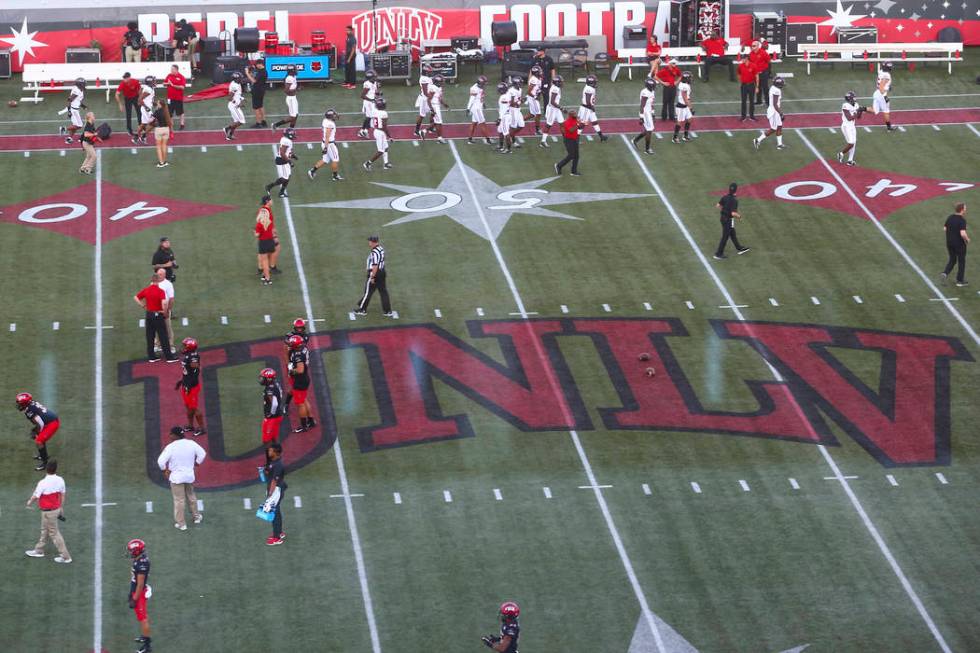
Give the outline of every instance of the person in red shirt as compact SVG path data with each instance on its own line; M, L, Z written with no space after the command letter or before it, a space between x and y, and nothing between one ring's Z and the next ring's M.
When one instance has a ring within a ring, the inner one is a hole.
M770 74L771 56L759 41L753 41L751 45L751 51L748 57L758 71L759 79L756 88L755 104L761 104L764 102L768 107L769 101L768 97Z
M150 280L150 284L134 296L134 301L146 310L145 325L148 361L152 363L160 360L154 349L155 338L159 338L161 348L165 355L168 363L177 362L178 359L171 350L170 342L165 320L169 302L165 291L159 287L159 279L155 273Z
M676 84L680 77L681 72L675 61L669 59L665 57L664 59L667 65L659 68L655 77L656 81L663 87L661 119L675 121L676 88Z
M115 93L115 97L118 105L121 112L125 111L126 117L127 130L130 135L133 135L132 124L132 116L134 112L138 112L138 102L140 90L140 85L139 81L132 77L131 73L125 72L122 80Z
M271 285L270 269L275 267L278 256L279 246L279 241L274 223L274 218L271 208L272 196L267 194L262 198L260 208L257 214L254 233L258 243L258 260L261 273L261 280L264 285Z
M756 92L759 82L759 74L754 64L748 57L744 57L738 67L738 74L741 85L741 122L750 119L755 122L754 109L754 101Z
M185 129L184 101L184 91L186 87L186 78L180 73L177 65L172 65L170 74L165 79L165 85L167 88L167 98L171 117L180 116L179 130Z
M571 163L571 172L572 176L579 176L580 174L577 169L579 160L579 135L584 126L578 119L577 111L569 110L565 121L561 123L563 138L567 154L565 158L555 164L555 170L557 174L562 175L561 170L566 164Z
M662 49L655 34L651 34L646 50L646 55L650 66L649 77L655 77L658 69L660 65Z
M734 67L731 58L726 55L728 44L720 35L720 30L714 30L712 37L703 40L701 46L705 54L705 58L703 66L703 77L705 82L709 82L709 77L710 67L714 65L726 65L729 71L730 81L734 82L735 78Z

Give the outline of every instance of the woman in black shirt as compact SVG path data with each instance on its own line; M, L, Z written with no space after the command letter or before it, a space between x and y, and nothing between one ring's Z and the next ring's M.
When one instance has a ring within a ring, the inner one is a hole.
M153 123L156 148L158 159L157 168L167 167L169 164L167 160L168 148L168 144L172 131L172 123L170 114L165 100L161 98L156 101L153 113Z

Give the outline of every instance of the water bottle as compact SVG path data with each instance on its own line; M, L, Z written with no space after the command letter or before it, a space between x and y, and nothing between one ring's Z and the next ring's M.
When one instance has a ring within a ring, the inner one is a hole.
M265 475L264 466L260 466L258 467L257 468L258 474L260 481L264 483L267 482L266 476Z

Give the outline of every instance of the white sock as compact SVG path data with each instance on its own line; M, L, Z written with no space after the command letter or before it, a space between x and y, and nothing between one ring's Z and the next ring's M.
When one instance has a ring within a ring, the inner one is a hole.
M547 132L543 132L541 138L541 142L544 143L547 141L548 134Z
M387 150L382 153L383 163L388 165L389 161L389 155Z
M777 135L777 143L778 145L782 145L782 135Z
M760 134L756 140L760 143L766 139L767 136L764 132Z
M849 161L853 161L854 159L855 154L856 150L856 143L851 149L849 152Z
M593 126L596 133L601 135L601 129L599 125L598 124L594 124Z

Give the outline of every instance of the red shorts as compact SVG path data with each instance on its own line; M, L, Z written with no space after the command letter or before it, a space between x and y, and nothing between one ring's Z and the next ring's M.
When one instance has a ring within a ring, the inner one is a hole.
M298 405L305 403L309 389L309 388L301 390L293 388L292 387L291 391L293 398L293 402Z
M278 440L282 417L264 418L262 424L262 442L265 443Z
M57 431L60 426L60 420L57 419L45 425L35 438L36 444L41 445L45 444Z
M198 407L198 399L201 387L200 383L188 390L181 385L180 391L181 397L186 408L196 410Z
M137 598L133 609L137 619L140 622L144 621L148 618L147 611L147 606L146 589L144 588L142 595Z

